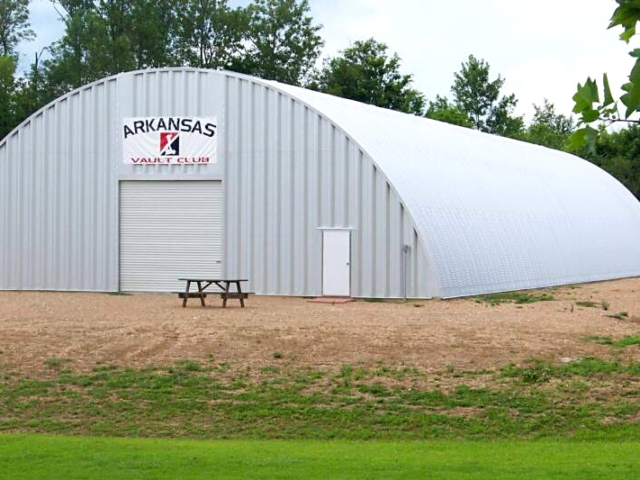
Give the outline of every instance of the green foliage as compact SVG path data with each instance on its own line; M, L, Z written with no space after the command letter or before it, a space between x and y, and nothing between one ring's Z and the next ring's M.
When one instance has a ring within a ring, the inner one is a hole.
M576 305L578 306L590 308L601 308L606 311L610 308L609 302L605 301L607 300L602 300L601 302L587 301L576 301Z
M179 28L183 25L178 15L184 12L184 2L175 2L171 0L130 0L132 30L127 34L130 38L130 45L134 63L137 69L162 67L167 66L175 66L186 61L182 58L176 58L176 51L178 51Z
M55 0L56 9L64 26L62 39L43 49L21 79L15 79L15 66L8 60L1 60L0 69L0 139L23 119L45 104L76 88L109 75L137 69L183 65L208 68L225 68L297 85L306 83L320 52L323 42L318 33L320 26L314 24L307 0L254 0L244 7L229 8L227 0ZM7 0L0 3L0 49L9 57L18 59L14 49L18 41L34 37L28 23L28 0Z
M437 95L435 101L430 101L425 116L432 119L464 127L471 128L474 126L466 112L456 105L450 103L447 98Z
M525 304L543 301L552 301L556 298L547 293L537 294L517 291L515 292L506 292L483 295L474 297L477 303L486 303L492 306L495 306L504 303Z
M640 4L634 0L617 0L618 6L612 16L609 26L611 28L618 26L623 26L623 32L620 37L624 42L629 43L630 39L635 35L637 22L640 17Z
M616 347L626 347L631 346L640 345L640 335L635 335L631 336L625 336L620 339L613 342L612 345Z
M248 30L248 16L246 11L240 8L230 9L226 0L182 0L176 16L177 30L176 47L182 64L203 68L228 68L242 53L244 49L242 44Z
M590 308L594 307L598 307L600 306L597 302L589 301L577 301L576 304L578 306Z
M640 335L634 335L630 336L625 336L615 341L611 336L589 336L585 337L585 340L599 344L622 348L636 345L640 345Z
M490 66L486 61L477 59L471 54L466 63L463 63L461 71L454 74L454 84L452 88L455 105L467 114L474 127L481 131L508 137L517 137L522 134L524 123L522 117L514 116L513 112L518 102L513 94L501 96L501 90L504 84L504 79L499 76L494 80L490 80Z
M557 365L547 361L534 359L529 362L529 365L523 366L508 365L501 370L502 375L508 378L518 378L525 383L539 383L546 382L552 379L564 379L575 376L588 378L601 377L604 375L637 375L640 371L640 363L633 362L627 363L623 363L619 361L609 361L591 357L585 357L569 363ZM596 337L604 341L602 337Z
M628 54L636 60L629 75L629 81L621 87L625 93L618 99L626 107L624 114L620 114L617 103L612 94L607 74L603 74L602 91L595 80L588 78L584 85L578 84L577 91L573 98L575 104L573 111L579 115L579 127L570 138L570 148L575 151L586 147L592 154L595 150L598 130L589 126L595 122L602 122L609 123L619 121L628 121L629 117L640 110L640 49L634 49ZM640 18L640 4L635 0L616 0L618 5L611 18L609 29L622 25L623 29L620 39L627 43L635 36L637 23ZM600 92L602 92L602 102Z
M59 358L52 357L45 360L44 362L47 367L57 370L61 368L68 360Z
M534 360L530 366L523 367L507 366L502 371L503 375L510 377L519 377L523 383L543 383L549 381L554 376L555 370L554 366L547 362L536 360Z
M424 98L422 94L411 87L412 75L404 75L400 73L400 57L396 54L388 55L388 46L371 38L365 41L357 41L350 47L345 49L336 57L326 60L322 69L308 87L330 94L386 108L419 115L423 114L424 106Z
M621 312L609 315L606 315L607 317L612 318L619 320L626 320L628 317L628 312L623 311Z
M603 129L596 131L589 126L582 130L592 130L594 148L590 150L586 149L579 153L585 158L609 173L626 186L636 197L640 199L640 126L632 125L627 128L614 132L608 132Z
M470 55L467 63L463 63L461 71L454 74L455 81L452 90L457 105L467 113L475 128L479 130L486 130L486 118L489 114L491 108L498 99L504 80L499 77L493 81L489 80L489 64L483 60L478 60L472 55Z
M623 85L622 88L625 92L620 98L620 100L626 107L625 117L628 118L633 113L640 110L640 62L637 57L640 57L640 49L636 49L629 53L632 57L636 58L636 62L629 76L629 82Z
M316 33L320 27L313 25L306 0L256 0L245 8L230 9L226 0L181 0L177 3L166 0L133 0L129 2L69 0L59 0L62 16L65 25L65 36L50 49L51 57L43 64L43 75L46 79L43 97L48 100L77 87L110 74L141 68L181 65L209 68L229 68L270 79L299 84L315 62L323 41Z
M136 66L131 49L132 41L128 33L133 29L130 4L121 2L109 2L108 4L76 0L59 0L61 16L65 26L65 35L50 48L51 57L43 64L44 75L47 80L48 97L53 98L77 87L111 74L134 69Z
M16 101L16 96L19 86L15 77L16 69L16 61L14 57L5 55L0 57L0 139L10 132L17 122L18 116Z
M559 150L563 150L567 145L569 137L575 128L573 119L564 115L556 113L555 106L545 98L543 106L534 105L535 112L531 123L527 129L526 133L523 139L531 143L540 145Z
M198 372L203 370L203 369L200 363L195 361L182 360L176 362L174 367L169 370L171 372Z
M576 130L569 138L569 149L575 151L583 147L587 147L592 152L594 151L595 143L599 131L588 125L596 121L605 120L614 121L618 119L618 110L612 95L607 75L603 75L603 89L604 101L600 103L600 91L596 81L588 78L584 85L578 84L577 93L573 96L574 104L573 112L579 115L578 125L583 127Z
M185 53L174 46L178 41L178 13L188 6L165 0L132 0L127 2L111 0L58 0L60 16L66 28L62 38L50 47L50 58L43 63L44 86L46 99L52 99L72 89L111 74L143 68L169 66L183 61L175 57L174 50ZM185 21L184 16L179 19Z
M245 41L248 45L246 52L241 58L235 59L231 66L236 71L293 85L300 85L305 83L314 66L323 45L323 39L317 34L322 26L313 24L313 18L309 15L310 8L307 0L255 0L246 10L249 17L247 35Z
M29 0L2 0L0 3L0 56L16 56L15 48L20 41L25 40L29 40L35 37L35 35L29 24Z
M65 25L65 36L51 48L52 58L45 63L44 73L47 79L50 98L107 75L135 69L181 65L210 68L230 68L246 73L299 85L316 62L323 40L316 34L320 27L312 24L307 0L256 0L245 8L230 8L226 0L132 0L128 2L109 0L58 0Z
M578 90L574 96L573 99L575 103L574 112L578 113L582 113L585 119L593 118L588 122L597 119L598 113L593 107L593 104L599 102L599 95L597 83L589 77L583 86L578 84Z
M585 340L591 342L602 345L613 345L613 340L611 336L601 336L591 335L593 336L589 336L585 337Z

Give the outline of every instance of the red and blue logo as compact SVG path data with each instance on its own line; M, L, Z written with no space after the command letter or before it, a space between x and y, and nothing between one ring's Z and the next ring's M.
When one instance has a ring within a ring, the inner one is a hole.
M160 132L160 155L167 156L176 156L180 155L180 141L179 132Z

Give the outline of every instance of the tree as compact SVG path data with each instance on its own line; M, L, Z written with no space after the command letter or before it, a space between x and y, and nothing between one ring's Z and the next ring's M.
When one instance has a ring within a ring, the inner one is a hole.
M600 128L593 149L583 149L581 153L586 159L605 170L617 179L640 200L640 126L635 125L613 132L607 132L605 128Z
M175 51L176 38L176 31L181 24L177 11L182 11L181 4L170 0L131 0L131 31L129 35L131 40L130 45L135 64L137 69L150 68L155 68L178 65L182 63Z
M12 130L16 123L15 97L17 88L17 83L15 78L16 64L16 60L13 56L3 55L0 58L0 140Z
M28 11L29 0L2 0L0 3L0 56L9 56L15 54L15 48L20 41L34 38L35 35L29 24L29 9Z
M612 94L607 74L603 75L602 89L599 88L597 82L589 77L583 85L579 84L573 99L575 103L573 112L579 115L578 125L582 127L576 130L570 137L571 149L575 150L586 146L592 153L595 149L596 141L600 130L590 125L603 121L607 123L620 122L639 123L629 118L635 113L640 111L640 49L636 48L629 53L636 60L629 76L629 81L621 87L625 93L618 100L626 107L624 114L620 113L617 102ZM640 18L640 2L636 0L616 0L618 6L614 11L608 29L620 26L624 29L619 38L628 44L636 34L636 26Z
M44 97L54 97L85 84L111 74L143 68L168 66L176 63L172 47L174 42L176 23L176 6L169 0L55 0L56 9L65 25L64 37L50 48L51 58L43 63L48 93Z
M246 43L248 48L242 58L234 61L231 67L240 72L295 85L303 85L319 57L323 41L317 33L322 27L313 23L313 18L309 16L310 8L307 0L257 0L247 7L249 18Z
M226 0L181 0L177 21L177 48L181 63L196 67L211 68L226 68L239 58L243 48L243 41L247 32L248 22L246 11L240 8L234 9L229 8Z
M130 5L123 0L56 0L57 10L65 26L65 32L62 38L49 49L52 57L43 64L48 84L55 97L70 90L113 73L134 69L135 64L131 50L131 41L127 34L130 30Z
M517 104L517 100L514 94L502 97L493 108L490 115L487 119L486 125L487 127L486 131L501 136L515 138L520 138L523 132L524 126L524 122L522 116L515 116L513 112Z
M437 95L435 101L430 101L425 116L432 119L464 127L471 128L474 126L467 114L457 106L453 104L445 97Z
M28 40L34 38L34 33L31 29L29 23L28 0L0 0L0 139L10 132L21 119L17 105L17 98L21 83L16 76L18 56L16 50L17 44L22 40Z
M371 38L365 41L356 41L354 45L342 51L339 56L326 60L322 70L310 87L326 93L386 108L419 115L423 114L425 101L422 94L410 86L412 82L412 75L402 75L399 70L401 60L397 54L388 55L388 46Z
M490 65L483 60L479 60L470 54L468 61L462 64L462 70L454 75L455 80L451 90L454 96L455 105L467 114L474 127L478 130L503 136L513 137L521 134L524 124L522 117L514 116L513 111L518 103L514 94L500 97L504 81L499 75L493 82L489 77Z
M564 115L556 113L554 105L545 98L543 106L534 105L535 111L531 125L528 128L524 139L532 143L545 146L559 150L563 150L567 145L569 137L573 132L575 128L573 119Z

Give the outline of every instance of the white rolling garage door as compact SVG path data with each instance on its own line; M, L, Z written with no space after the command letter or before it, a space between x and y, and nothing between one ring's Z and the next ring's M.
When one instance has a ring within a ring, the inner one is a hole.
M185 277L219 278L221 274L223 220L222 187L220 181L122 181L120 185L120 291L166 292L184 290L184 284L176 280Z

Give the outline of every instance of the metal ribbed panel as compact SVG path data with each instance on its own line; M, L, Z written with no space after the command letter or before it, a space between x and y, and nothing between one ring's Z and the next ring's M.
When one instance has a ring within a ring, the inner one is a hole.
M339 128L316 111L271 87L244 77L228 76L226 82L226 115L224 124L226 141L225 176L227 232L227 274L245 276L251 279L251 289L264 294L322 295L322 229L343 228L352 230L352 291L353 296L402 297L405 283L401 277L402 245L413 243L413 231L404 227L413 223L401 210L399 198L391 188L383 172L379 172L354 141ZM425 296L424 291L414 290L417 283L409 280L407 294L411 296ZM411 257L412 271L418 269L416 256Z
M34 114L0 144L0 263L0 289L95 290L103 291L117 289L117 212L113 200L115 146L110 125L116 123L117 82L113 78L86 87L64 97Z
M321 94L275 83L274 85L320 111L358 143L391 186L406 209L406 219L415 224L417 239L413 244L414 283L411 290L421 296L454 296L582 282L640 275L640 204L618 181L590 163L565 153ZM362 258L371 268L371 277L362 279L362 292L367 295L383 292L394 295L394 242L382 233L394 215L393 194L385 200L383 183L364 164L362 192L365 199L371 198L376 214L364 219L364 224L375 236L363 240ZM387 244L391 250L391 258L384 258Z
M120 291L131 291L170 292L184 289L184 283L176 280L183 277L220 278L222 271L223 204L221 182L205 181L122 181L120 185Z

